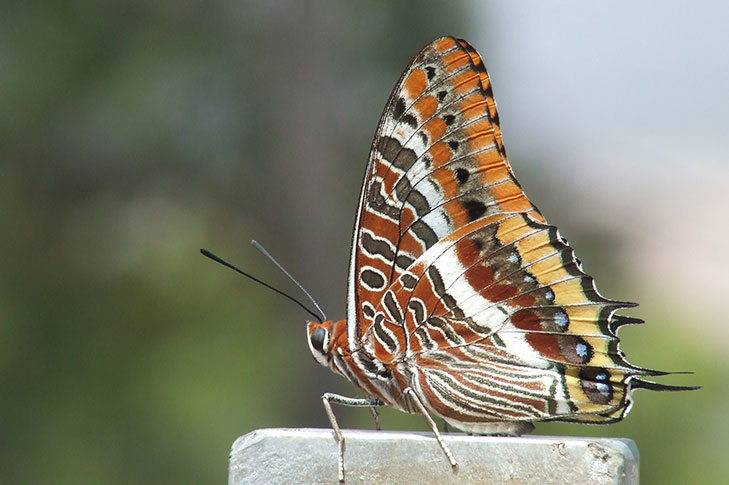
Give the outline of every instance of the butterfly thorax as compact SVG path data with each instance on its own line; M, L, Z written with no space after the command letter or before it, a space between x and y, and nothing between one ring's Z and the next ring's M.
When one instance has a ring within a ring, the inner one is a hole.
M408 387L410 379L408 369L402 361L398 362L388 359L384 361L362 346L353 350L349 344L346 319L335 322L327 321L322 323L314 322L308 322L307 329L309 347L316 361L348 379L364 392L369 397L378 398L388 405L410 413L411 407L403 393L404 389Z

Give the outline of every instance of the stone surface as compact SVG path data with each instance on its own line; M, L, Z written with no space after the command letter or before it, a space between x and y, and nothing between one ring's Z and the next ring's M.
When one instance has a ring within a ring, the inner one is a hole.
M588 483L595 485L608 484L639 484L639 454L634 441L626 439L535 436L511 437L469 436L459 433L443 434L458 463L457 470L451 467L432 434L407 432L343 430L346 446L344 456L346 484L493 484L565 484ZM240 437L233 443L229 467L229 484L337 484L337 450L333 432L327 429L260 429Z

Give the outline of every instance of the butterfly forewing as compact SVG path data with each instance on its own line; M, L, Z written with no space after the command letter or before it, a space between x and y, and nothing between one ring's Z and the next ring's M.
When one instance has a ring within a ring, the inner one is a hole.
M451 38L444 38L427 45L410 64L392 93L377 130L362 190L354 241L349 285L348 318L350 345L357 346L374 321L374 309L389 286L429 248L456 229L473 221L503 213L526 212L536 220L544 220L527 199L514 179L505 156L489 79L479 57L467 43Z

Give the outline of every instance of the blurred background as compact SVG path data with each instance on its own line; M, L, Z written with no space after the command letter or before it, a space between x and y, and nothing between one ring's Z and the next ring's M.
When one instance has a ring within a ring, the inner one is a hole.
M645 483L717 483L727 479L729 328L723 320L729 231L729 113L725 91L729 81L729 5L720 1L612 2L341 2L79 2L3 2L0 26L0 483L225 483L229 448L238 436L262 427L328 427L319 396L327 391L357 396L354 387L314 362L305 343L305 314L292 304L198 255L199 247L209 248L267 281L297 294L292 285L248 243L257 238L316 296L330 318L344 318L348 252L357 198L372 137L386 99L404 67L423 44L449 33L468 39L484 57L493 81L511 165L530 198L568 238L605 296L642 303L629 314L647 320L647 325L622 330L623 348L633 363L661 369L695 371L695 375L664 378L662 383L704 385L698 392L671 394L637 392L635 408L623 422L614 426L538 425L537 433L627 437L637 441ZM383 410L384 428L426 430L421 417ZM372 428L368 410L336 410L344 427Z

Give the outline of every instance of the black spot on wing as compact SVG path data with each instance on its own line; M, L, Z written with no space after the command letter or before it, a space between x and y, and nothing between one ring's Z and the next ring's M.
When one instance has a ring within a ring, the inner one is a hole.
M360 274L360 278L363 283L368 287L375 290L383 289L385 286L385 279L378 273L372 270L368 269L364 269Z
M362 306L362 310L365 316L369 318L373 318L375 314L375 311L373 307L369 303L365 302L363 302Z
M399 120L401 116L402 116L406 108L404 99L400 96L397 100L393 109L393 116L394 118Z
M470 176L470 172L466 169L462 168L459 168L455 170L456 179L457 179L459 185L461 185L465 184L468 180Z
M388 261L392 261L394 258L394 253L392 247L385 241L376 239L370 234L366 232L362 232L361 240L360 241L363 248L366 253L372 256L382 256Z
M428 81L432 81L436 74L436 71L434 67L430 66L429 66L425 68L425 69Z
M395 263L398 267L402 269L406 269L410 267L414 262L414 259L407 255L403 254L399 254L396 258Z
M414 289L418 281L418 280L413 274L409 273L404 273L400 276L400 280L404 288L410 290Z
M486 213L487 208L485 204L478 200L468 199L462 201L462 204L467 213L470 222L477 220Z
M417 128L418 122L417 124L417 120L414 115L409 114L402 117L401 122L408 125L413 129Z

